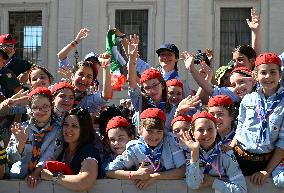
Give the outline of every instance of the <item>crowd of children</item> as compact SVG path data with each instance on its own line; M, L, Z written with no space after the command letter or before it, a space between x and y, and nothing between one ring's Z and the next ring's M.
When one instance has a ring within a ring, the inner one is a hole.
M123 100L120 107L109 106L112 97L110 68L112 56L106 53L98 54L91 52L84 59L73 65L68 56L91 31L83 27L72 42L66 45L58 54L60 75L65 79L53 84L54 78L47 68L37 65L32 65L25 61L18 59L11 50L17 41L11 34L0 35L0 89L1 93L0 114L0 179L25 179L28 186L35 187L42 180L54 181L69 189L76 191L88 190L93 186L97 178L112 178L130 180L140 189L146 188L156 180L167 179L181 179L185 177L187 185L193 189L210 187L220 192L247 192L245 176L250 176L250 181L257 185L263 185L268 177L272 177L276 187L284 188L284 128L283 119L284 89L281 82L283 62L277 54L271 52L259 54L258 48L245 45L238 46L232 53L232 65L219 68L213 81L213 72L208 62L212 62L212 51L206 50L208 60L200 61L200 70L196 70L196 56L186 51L181 54L185 67L200 87L197 91L190 90L188 81L180 80L178 71L179 49L174 44L164 43L156 50L159 60L159 67L151 68L139 58L138 50L139 36L134 34L128 38L117 29L113 29L118 41L122 39L126 57L129 100ZM258 30L258 17L252 9L252 21L248 23L256 38ZM103 76L102 85L96 80L100 72ZM24 66L15 69L15 64Z

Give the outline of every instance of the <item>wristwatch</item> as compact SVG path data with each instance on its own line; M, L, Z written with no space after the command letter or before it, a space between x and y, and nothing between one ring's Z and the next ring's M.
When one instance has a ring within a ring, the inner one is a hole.
M54 173L53 174L52 181L55 182L57 182L59 177L63 174L60 172L56 172Z

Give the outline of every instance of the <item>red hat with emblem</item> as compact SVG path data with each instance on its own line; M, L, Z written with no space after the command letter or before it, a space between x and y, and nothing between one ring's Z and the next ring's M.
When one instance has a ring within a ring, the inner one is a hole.
M183 91L183 84L181 80L173 79L169 80L166 82L167 87L172 86L176 86L182 88Z
M70 83L66 82L60 82L56 84L51 88L51 93L53 94L58 90L65 88L69 88L70 89L74 92L74 88L75 90L74 85L73 87Z
M187 121L185 122L191 123L192 117L188 115L182 115L175 117L171 122L171 126L173 126L175 122L180 121Z
M281 61L277 54L270 52L272 53L264 53L259 55L256 59L255 63L255 67L256 67L262 64L275 64L281 66Z
M161 109L157 108L149 108L145 110L140 114L140 119L153 118L160 119L165 122L166 120L166 116L165 114Z
M232 100L229 96L225 95L216 95L209 99L208 103L208 107L219 106L228 106L233 105L233 101Z
M195 123L193 122L199 118L206 118L211 120L216 124L217 123L217 119L211 114L207 112L203 112L205 111L194 114L193 118L192 119L191 123Z
M140 82L141 84L146 81L149 80L157 78L158 79L162 78L162 75L160 71L156 69L152 68L150 68L146 70L142 73L140 80Z
M4 44L8 44L6 43L11 44L16 44L16 39L10 34L4 34L0 36L0 43Z
M42 87L37 87L37 88L32 90L29 94L28 96L29 96L30 99L33 95L44 94L45 94L49 96L52 96L51 92L48 88Z
M119 127L131 127L131 126L128 120L125 118L121 116L116 116L114 117L108 121L106 128L106 133L111 129Z

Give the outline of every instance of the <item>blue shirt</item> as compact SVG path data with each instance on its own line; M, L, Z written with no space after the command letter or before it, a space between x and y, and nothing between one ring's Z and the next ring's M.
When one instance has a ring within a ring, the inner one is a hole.
M213 91L212 96L221 95L225 95L229 96L232 100L234 102L240 102L241 100L241 98L233 92L233 88L231 87L219 87L214 85L213 87Z
M256 92L254 92L246 95L243 99L240 105L239 110L238 123L235 136L237 140L239 145L245 150L251 153L259 153L257 154L267 153L273 151L276 146L284 150L284 126L283 122L284 114L284 98L282 98L280 102L268 118L268 122L269 136L268 135L270 143L268 144L262 142L258 142L261 124L258 114L258 95L265 101L265 110L274 101L275 97L278 93L284 89L284 87L280 87L276 93L266 99L260 87Z
M161 154L160 164L160 168L164 168L165 170L169 170L179 168L185 164L185 160L182 149L179 144L177 139L173 134L169 133L164 135L164 137L160 144L152 150L154 155L156 154L159 148L163 145L162 156ZM146 155L142 152L140 148L139 143L143 143L139 140L133 140L129 142L128 142L126 146L126 148L125 155L120 155L115 158L106 168L106 170L110 171L117 170L128 170L130 169L137 170L142 162L148 162L148 159ZM148 166L151 167L151 165ZM149 168L152 169L154 168Z

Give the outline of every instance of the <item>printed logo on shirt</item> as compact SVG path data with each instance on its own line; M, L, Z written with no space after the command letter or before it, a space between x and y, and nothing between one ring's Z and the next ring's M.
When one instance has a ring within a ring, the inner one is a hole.
M246 108L249 109L255 109L257 107L254 105L247 105Z
M232 161L237 162L237 160L234 154L230 154L232 155L229 157L231 157Z

